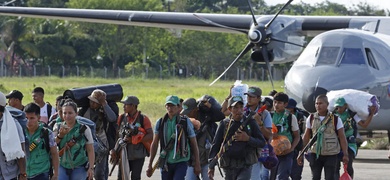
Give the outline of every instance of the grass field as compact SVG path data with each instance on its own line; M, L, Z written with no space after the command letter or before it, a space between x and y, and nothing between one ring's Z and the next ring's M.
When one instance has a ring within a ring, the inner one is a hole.
M124 92L124 96L131 95L137 96L140 100L139 110L150 117L153 123L166 112L164 107L165 97L172 94L184 99L192 97L196 99L206 94L211 95L216 98L219 102L222 102L228 94L230 88L234 81L220 81L210 87L208 83L212 82L207 80L185 79L171 79L167 80L151 79L135 79L131 78L121 79L78 78L38 77L40 78L2 78L2 82L0 84L0 91L6 94L15 89L20 91L24 94L23 105L32 102L31 92L33 88L39 86L45 89L45 100L53 104L55 103L55 99L58 95L62 95L65 90L78 87L97 86L95 85L118 83L122 86ZM242 83L244 83L250 86L259 86L263 91L263 95L267 95L272 89L270 82L251 81ZM275 84L275 89L278 91L283 91L283 82L278 80ZM118 102L121 112L122 110L122 105Z

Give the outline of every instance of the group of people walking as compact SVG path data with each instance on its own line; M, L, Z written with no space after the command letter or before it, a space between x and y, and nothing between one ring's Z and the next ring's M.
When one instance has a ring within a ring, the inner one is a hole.
M32 91L33 102L22 105L23 94L16 89L5 95L0 92L0 152L0 179L100 179L107 180L109 173L108 162L119 167L118 179L140 179L146 155L150 157L146 172L147 177L151 177L156 169L160 170L161 179L187 180L214 179L215 173L221 173L225 179L231 180L240 179L264 180L273 179L302 179L303 153L310 165L313 179L321 179L321 173L323 168L327 180L338 179L341 160L348 168L348 174L353 177L353 160L357 152L356 135L357 131L356 126L368 127L376 108L371 107L369 116L364 120L348 109L348 105L343 97L336 100L336 112L328 112L329 101L325 95L319 95L315 101L316 112L310 114L296 107L296 101L283 92L273 92L272 99L262 97L262 89L252 85L245 94L247 98L246 105L242 96L232 96L231 91L221 105L213 96L205 95L197 99L193 97L182 99L175 95L166 96L165 105L166 113L153 125L150 119L137 108L141 101L135 96L126 96L121 102L123 106L123 114L119 114L118 106L114 103L107 102L105 92L99 89L94 90L88 97L89 107L78 107L74 100L58 97L54 107L44 101L44 89L39 87ZM264 162L259 159L272 155L272 148L276 155L275 162ZM306 153L301 152L307 144L311 144ZM271 146L271 152L265 152L263 148ZM97 151L105 148L104 152Z

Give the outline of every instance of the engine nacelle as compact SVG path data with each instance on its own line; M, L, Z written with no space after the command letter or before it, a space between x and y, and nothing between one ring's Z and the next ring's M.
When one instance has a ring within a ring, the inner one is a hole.
M251 60L255 62L265 62L264 56L263 55L261 49L256 49L258 50L253 50L251 54ZM273 62L274 58L274 56L272 52L273 51L267 51L268 53L269 62Z

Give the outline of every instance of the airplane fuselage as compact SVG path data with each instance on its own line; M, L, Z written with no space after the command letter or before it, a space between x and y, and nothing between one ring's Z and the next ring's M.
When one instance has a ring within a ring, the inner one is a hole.
M390 42L390 36L378 33L349 29L342 29L338 30L334 30L323 33L315 37L309 44L288 72L285 79L285 91L288 95L296 100L302 108L302 96L314 87L320 87L327 90L356 89L366 91L377 96L381 106L378 114L368 126L367 130L389 130L390 128L390 68L390 47L388 42Z

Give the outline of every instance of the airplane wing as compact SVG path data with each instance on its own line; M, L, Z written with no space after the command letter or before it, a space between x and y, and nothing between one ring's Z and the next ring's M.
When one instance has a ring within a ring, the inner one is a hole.
M103 10L81 9L57 8L12 7L0 7L0 14L10 16L19 16L37 18L41 18L67 20L85 22L101 23L138 26L167 28L172 29L182 29L217 32L240 33L234 30L216 26L211 23L206 23L205 21L213 22L219 24L237 29L248 30L252 24L252 15L224 14L189 13L169 12L136 11L120 10ZM332 16L279 16L278 19L283 17L289 21L289 24L293 23L296 30L302 31L306 35L315 35L321 32L334 29L347 28L356 28L360 29L370 23L375 25L379 19L386 17L362 17ZM265 15L261 16L256 16L257 19L265 18L267 21L273 17L273 15ZM201 21L198 17L206 20Z

